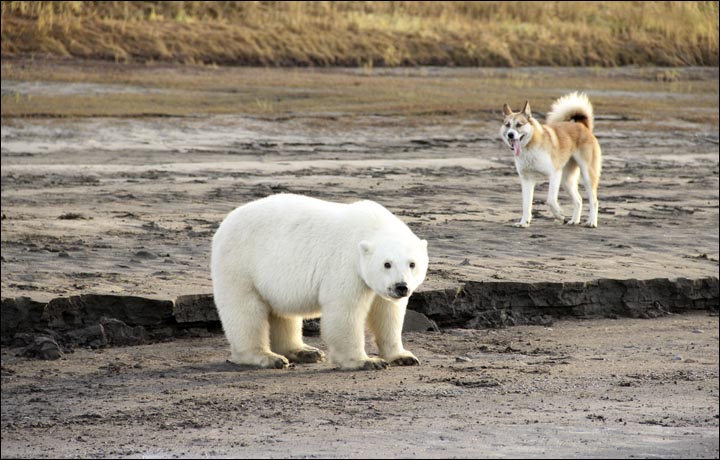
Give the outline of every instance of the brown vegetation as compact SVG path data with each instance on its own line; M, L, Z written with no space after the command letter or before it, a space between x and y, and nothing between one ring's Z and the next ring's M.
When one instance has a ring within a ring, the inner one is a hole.
M580 66L657 65L665 66L718 65L718 2L240 2L210 1L158 2L2 1L2 56L45 55L141 62L162 61L189 63L282 66L385 66L430 65L483 66L567 65Z

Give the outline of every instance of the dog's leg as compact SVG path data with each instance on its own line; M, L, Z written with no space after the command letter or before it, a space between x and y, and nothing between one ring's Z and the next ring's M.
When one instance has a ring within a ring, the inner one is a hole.
M578 182L580 170L577 163L572 158L565 167L563 171L563 184L566 191L570 194L573 204L573 214L571 220L566 224L571 225L578 225L580 222L582 210L582 198L578 190Z
M523 213L521 221L513 225L516 227L528 227L532 219L532 206L535 183L533 180L522 177L521 178L523 208Z
M599 179L593 168L585 162L580 162L580 167L588 197L589 207L589 217L585 224L588 227L593 228L597 227L598 209L599 207L597 199L597 187Z
M560 220L564 223L564 215L562 210L559 205L557 200L563 174L562 170L559 170L552 173L550 177L548 195L546 202L555 218Z

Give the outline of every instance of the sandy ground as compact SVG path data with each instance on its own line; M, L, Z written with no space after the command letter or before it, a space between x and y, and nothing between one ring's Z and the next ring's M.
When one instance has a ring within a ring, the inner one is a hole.
M326 364L303 365L287 370L243 370L226 363L226 346L223 337L198 338L161 344L94 351L80 350L59 362L28 361L6 352L2 354L2 457L46 458L109 457L147 458L274 457L313 458L449 458L540 458L608 457L613 458L718 458L718 318L701 313L648 320L561 321L551 327L523 326L499 330L449 330L439 333L409 333L404 342L424 363L419 367L392 368L381 372L342 372L330 370Z
M644 132L636 122L624 128L599 121L597 132L605 152L598 229L567 228L554 221L544 203L547 185L537 186L534 225L525 230L511 227L521 217L521 191L509 150L499 143L496 120L440 120L447 124L404 127L401 117L355 117L352 123L304 118L280 121L233 116L220 116L189 120L35 120L3 126L2 157L2 287L4 296L28 295L41 301L53 296L95 292L167 298L212 291L208 272L210 239L217 225L233 207L271 193L294 192L347 203L362 198L376 199L405 220L418 235L430 241L431 269L424 288L431 289L465 280L572 281L606 278L706 277L718 274L718 160L717 127L698 126L699 130L673 130L650 125ZM562 193L560 203L569 212L569 198Z
M595 124L604 155L598 229L568 228L553 220L543 203L548 186L537 187L534 224L527 230L511 227L521 214L520 187L509 150L498 141L499 112L405 117L402 113L298 113L263 116L239 114L152 118L2 118L2 297L29 296L36 300L85 293L113 293L171 299L179 295L211 292L208 264L210 240L218 223L235 206L272 193L295 192L347 203L365 197L381 202L430 242L431 267L424 289L459 286L464 280L579 281L601 278L718 277L718 150L717 91L674 93L662 85L648 94L621 91L590 81L590 97L603 97L605 110ZM550 328L520 327L496 331L455 330L407 336L406 343L425 363L420 368L397 368L375 373L337 373L317 364L281 372L236 370L225 364L226 346L221 336L96 351L79 350L56 363L26 361L2 349L2 457L195 457L199 456L294 457L492 457L523 456L718 457L718 318L701 314L652 320L561 322ZM16 87L4 82L3 92L72 92L89 90L56 83ZM643 105L658 100L677 104L677 112L659 120ZM714 119L694 106L714 100ZM515 88L510 102L522 99L522 88ZM560 202L568 211L569 199L562 194ZM455 362L458 356L470 356L471 362ZM426 78L444 78L441 70ZM533 106L540 116L547 107ZM553 98L567 89L554 88ZM717 84L717 68L710 77Z

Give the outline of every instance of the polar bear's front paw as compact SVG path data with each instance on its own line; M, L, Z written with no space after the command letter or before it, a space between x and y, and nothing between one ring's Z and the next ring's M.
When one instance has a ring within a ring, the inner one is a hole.
M390 361L391 366L411 366L420 365L419 359L410 353L406 354L408 355L404 355L391 360Z
M361 367L357 370L376 370L385 369L389 367L389 363L381 358L369 358L361 363Z
M389 363L383 359L374 357L355 361L355 360L342 363L338 363L340 370L378 370L385 369L389 367Z
M242 366L256 367L254 368L277 369L282 369L289 366L289 360L283 356L273 353L254 354L244 353L234 353L229 361Z
M326 357L324 352L316 348L307 346L300 350L294 351L287 354L288 361L295 363L316 363L320 362L325 361Z
M269 368L281 369L289 367L289 362L286 358L282 357L278 358L275 358L269 361L267 365L262 367Z

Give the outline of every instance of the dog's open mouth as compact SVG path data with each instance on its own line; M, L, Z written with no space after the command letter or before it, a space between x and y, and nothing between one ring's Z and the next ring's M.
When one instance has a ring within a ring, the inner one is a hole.
M511 148L516 156L519 156L521 150L521 146L520 141L524 138L525 134L520 134L519 138L510 140L511 146Z

